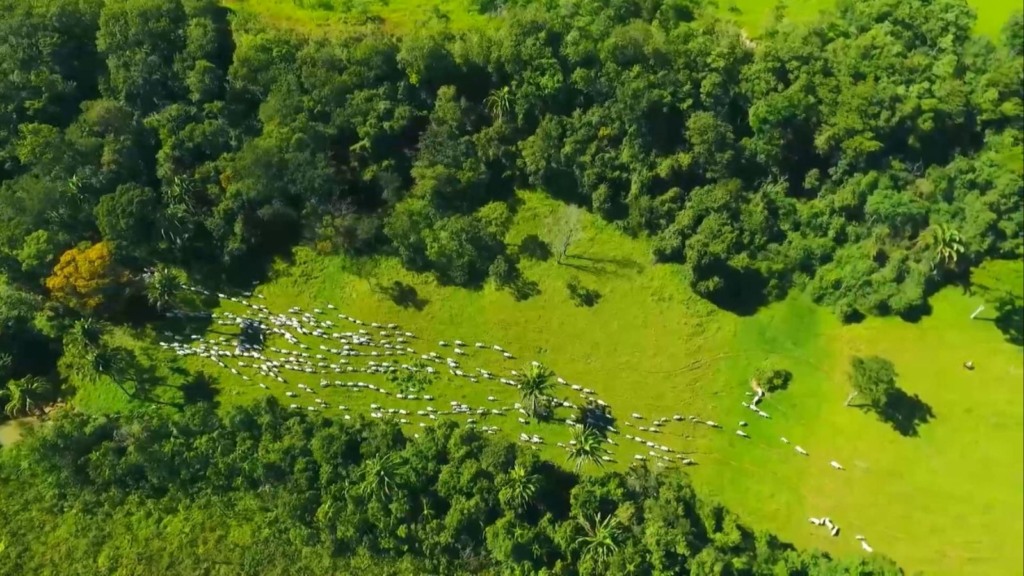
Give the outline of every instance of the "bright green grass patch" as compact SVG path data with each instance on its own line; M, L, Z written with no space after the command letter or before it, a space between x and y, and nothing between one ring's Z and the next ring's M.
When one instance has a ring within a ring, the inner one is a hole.
M976 12L977 19L975 31L998 40L1001 31L1011 14L1024 8L1019 0L969 0L969 3Z
M74 376L68 384L75 390L74 404L78 409L92 413L114 413L142 409L156 409L179 408L190 402L208 398L212 392L202 381L161 351L148 335L134 334L126 328L116 328L108 337L108 344L126 349L138 360L134 364L134 371L127 376L121 377L128 391L138 393L133 397L128 395L107 376L94 374L80 377Z
M720 13L724 16L735 19L741 27L755 35L769 23L772 17L776 4L775 0L719 0L718 5ZM814 20L825 10L832 8L835 4L834 0L803 0L787 3L786 15L790 19L797 22L804 22Z
M490 287L478 291L438 286L429 276L410 273L388 258L371 267L298 249L292 264L278 266L271 281L256 290L272 310L334 306L366 322L396 323L420 336L413 345L419 351L439 350L437 340L498 343L518 356L511 362L490 351L471 350L463 365L484 367L500 373L539 359L570 381L593 389L614 408L621 434L611 450L620 468L650 449L623 438L632 433L692 456L700 465L687 469L698 485L752 522L802 546L818 546L843 555L859 553L854 534L864 534L874 547L910 569L942 574L1012 574L1021 566L1024 429L1022 348L1007 343L993 322L968 317L983 299L951 288L933 297L934 314L913 325L896 319L870 319L856 326L841 326L832 315L797 296L744 318L721 312L687 291L680 266L651 264L646 243L624 237L612 225L587 217L584 237L570 252L569 266L548 262L523 262L524 275L538 283L540 294L522 303ZM853 354L879 354L895 362L901 389L930 406L932 417L916 426L916 436L903 436L871 414L846 406L848 361ZM415 411L430 405L441 410L453 399L476 406L508 406L518 400L515 388L482 380L476 384L445 376L430 387L435 401L397 401L370 391L328 388L320 391L335 416L367 414L372 403ZM283 395L302 379L268 383L269 392L198 358L188 358L189 367L210 371L218 380L218 400L224 407L273 395L286 404L313 405L312 394L288 401ZM766 399L762 407L772 418L766 421L743 407L752 371L767 359L795 374L789 388ZM478 418L512 439L524 431L544 437L543 455L564 462L564 452L553 444L568 441L568 428L560 421L520 426L516 414ZM560 204L539 194L525 193L509 242L544 229ZM397 307L378 288L395 280L412 284L425 304L422 310ZM595 308L573 307L564 287L574 274L603 294ZM637 432L637 427L672 414L695 415L722 423L721 431L689 422L667 424L659 434ZM836 539L806 522L808 516L827 516L839 523L844 532ZM340 380L358 379L394 390L383 377L361 374ZM809 450L809 457L799 457L781 436ZM748 440L734 434L740 419L748 421ZM409 415L408 432L415 433L425 418ZM576 402L576 393L562 386L557 395ZM225 301L221 309L241 313L241 305ZM846 465L842 473L828 467L831 459ZM970 373L960 365L970 358L978 368ZM317 389L319 375L304 380ZM645 416L643 422L630 419L633 411Z
M755 35L770 22L778 0L718 0L719 10L722 14L733 18L745 29ZM998 39L1002 27L1014 11L1021 10L1021 3L1015 0L968 0L968 4L974 9L977 17L975 31L994 39ZM824 11L832 9L836 4L835 0L791 0L786 3L786 14L789 19L798 22L805 22L814 20Z
M1024 472L1024 441L1021 349L1004 343L991 323L968 318L981 300L949 289L933 297L934 313L915 325L892 319L871 319L858 326L841 327L830 316L796 300L777 305L740 324L734 345L740 350L764 345L789 357L795 377L790 389L766 400L763 408L774 416L769 422L754 418L736 402L732 406L733 418L751 420L750 441L729 437L719 449L725 462L695 471L720 498L753 522L790 537L801 546L818 546L842 555L857 552L851 534L864 534L877 550L883 550L908 568L943 574L977 574L1016 573L1024 560L1018 543L1024 535L1019 511L1024 507L1020 485ZM893 361L899 374L898 385L930 406L931 419L917 427L917 436L904 437L873 415L843 405L849 390L846 372L851 355L878 354ZM844 536L834 539L805 520L810 516L829 516L844 528ZM746 373L742 364L722 367L723 374L736 380ZM810 457L801 457L779 439L784 436L808 450ZM806 348L786 347L787 341L809 340ZM845 465L846 471L836 472L828 464L833 459ZM972 373L961 367L965 360L973 360L977 367Z
M241 14L255 16L275 26L316 34L329 34L348 27L364 25L369 20L379 19L387 29L399 33L411 31L420 23L437 14L445 16L454 28L461 29L486 21L487 16L480 14L476 7L476 0L223 0L224 5Z
M476 0L223 0L225 5L239 12L254 15L274 25L314 33L329 33L344 27L361 25L369 17L381 19L387 28L396 32L404 32L414 29L416 25L435 12L445 15L456 28L464 29L485 23L489 16L479 13ZM720 14L734 19L755 37L770 20L777 0L718 0ZM1014 11L1022 9L1019 2L1004 0L967 0L977 14L976 31L996 39L1003 25ZM835 0L801 0L787 2L787 16L792 20L802 22L811 21L835 5Z

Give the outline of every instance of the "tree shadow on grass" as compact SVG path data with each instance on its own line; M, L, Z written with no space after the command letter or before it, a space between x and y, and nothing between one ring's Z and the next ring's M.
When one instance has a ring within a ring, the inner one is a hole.
M1024 307L1013 305L996 305L996 313L995 317L989 318L979 316L975 320L990 322L1002 333L1006 341L1017 346L1024 346Z
M417 290L413 285L398 281L394 281L386 285L374 285L374 291L386 297L399 307L406 308L411 308L421 312L429 303L429 300L419 295Z
M515 300L521 302L529 299L540 294L541 290L537 282L524 277L520 277L508 287Z
M752 275L749 279L735 282L732 289L720 291L708 297L707 300L720 309L730 312L743 317L752 316L770 302L765 292L766 284L760 276Z
M637 273L644 269L641 264L632 260L621 258L601 258L567 255L559 264L596 277L623 276L628 272Z
M929 422L936 417L931 407L916 394L911 395L899 388L895 388L888 396L883 406L876 413L879 419L888 424L896 431L905 437L917 437L919 433L919 427Z
M904 321L910 323L919 323L922 319L931 315L933 310L931 305L927 300L914 306L900 314L899 317Z
M180 386L184 404L203 403L210 403L216 408L219 404L217 397L221 391L215 384L212 378L204 372L200 372L191 376L189 381Z
M644 266L640 263L634 260L627 258L606 258L586 256L576 256L568 255L567 258L571 258L588 262L593 266L597 266L622 271L630 271L636 273L643 271Z
M996 305L997 316L992 320L995 325L1002 333L1007 341L1018 346L1024 346L1024 308L1018 303L1004 301Z

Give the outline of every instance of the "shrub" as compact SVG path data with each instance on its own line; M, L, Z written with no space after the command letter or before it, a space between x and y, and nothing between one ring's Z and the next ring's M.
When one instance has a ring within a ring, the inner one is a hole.
M498 288L506 288L514 286L520 277L520 272L514 258L508 255L503 254L497 256L489 268L488 274Z
M777 368L773 366L767 365L757 369L754 374L754 379L765 392L773 392L787 389L792 378L792 373L787 370Z

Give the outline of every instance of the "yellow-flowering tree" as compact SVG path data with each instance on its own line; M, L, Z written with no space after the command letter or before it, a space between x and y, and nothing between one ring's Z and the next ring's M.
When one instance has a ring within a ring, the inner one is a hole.
M123 276L116 266L109 243L100 242L84 248L80 247L71 248L62 254L51 275L46 279L45 284L54 299L66 305L84 312L92 311L104 303L105 299L123 280Z

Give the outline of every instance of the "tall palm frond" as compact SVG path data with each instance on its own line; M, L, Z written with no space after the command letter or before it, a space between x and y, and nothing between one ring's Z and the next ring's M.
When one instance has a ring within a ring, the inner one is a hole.
M584 535L577 540L577 544L582 550L582 556L604 565L619 549L619 541L621 534L621 527L619 519L615 516L603 517L600 513L588 521L582 518L576 519L583 529Z
M551 371L542 365L532 364L526 368L519 378L518 386L523 400L531 406L531 413L535 418L538 413L538 402L547 396L553 386L551 379L553 375Z
M568 448L568 459L574 462L574 469L577 473L585 464L591 463L601 467L604 462L602 458L606 453L601 435L591 428L578 425L572 428L572 440Z
M505 507L521 512L528 506L535 496L538 488L540 476L531 473L518 462L502 481L499 494L499 498Z

